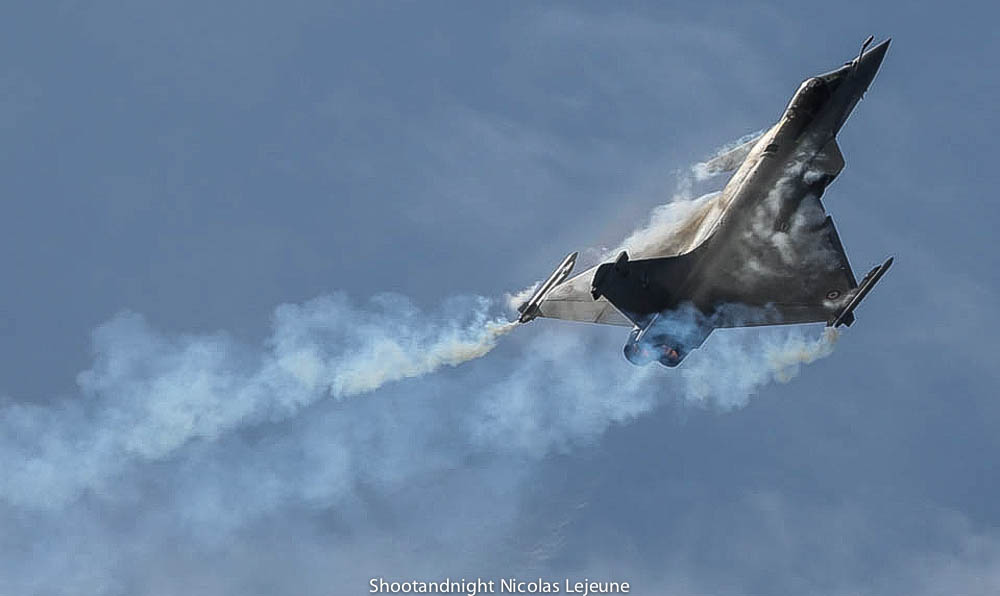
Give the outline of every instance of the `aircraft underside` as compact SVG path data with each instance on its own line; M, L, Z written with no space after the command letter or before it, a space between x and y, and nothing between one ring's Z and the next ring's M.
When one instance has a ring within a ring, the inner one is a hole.
M876 71L889 42L884 42L841 69L804 82L777 124L765 133L706 164L708 172L735 171L722 192L682 206L671 228L635 235L614 258L567 280L577 255L572 253L520 309L520 322L542 317L633 327L623 352L633 364L659 363L676 367L689 352L700 346L715 328L824 322L830 326L851 325L856 307L893 263L891 258L871 270L858 284L837 231L820 198L845 165L835 135Z

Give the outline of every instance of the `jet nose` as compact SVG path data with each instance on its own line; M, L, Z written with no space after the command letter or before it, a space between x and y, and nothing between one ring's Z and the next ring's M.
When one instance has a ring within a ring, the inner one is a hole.
M873 47L862 55L861 64L868 64L870 68L878 69L886 53L891 41L891 37Z
M877 72L883 60L891 41L891 37L873 47L861 56L857 66L858 75L860 79L864 81L865 89L869 85Z

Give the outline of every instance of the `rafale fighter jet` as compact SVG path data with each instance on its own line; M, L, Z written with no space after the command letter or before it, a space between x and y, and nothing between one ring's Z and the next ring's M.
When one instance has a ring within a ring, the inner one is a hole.
M820 202L821 195L845 165L835 137L873 80L889 47L888 39L866 51L874 37L868 37L856 58L834 71L804 80L777 123L764 133L703 165L710 174L736 170L722 191L703 199L672 229L626 247L617 257L567 280L578 254L571 253L519 309L521 323L540 317L633 327L623 352L628 361L640 365L657 361L670 368L678 365L691 350L698 348L715 328L825 322L829 326L852 325L855 308L890 267L892 258L875 267L858 284L832 220Z

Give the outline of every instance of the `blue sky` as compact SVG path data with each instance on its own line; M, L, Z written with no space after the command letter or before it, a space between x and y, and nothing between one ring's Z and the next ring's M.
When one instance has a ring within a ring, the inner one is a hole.
M369 577L567 576L629 580L639 594L990 594L1000 590L1000 420L994 304L1000 266L991 235L1000 221L995 199L997 47L992 6L970 3L948 10L914 3L732 4L331 3L37 2L13 9L0 26L0 173L8 210L0 225L5 290L0 296L0 594L363 594ZM689 167L732 139L772 124L801 80L850 60L867 34L894 39L880 74L839 137L848 166L824 197L857 273L894 253L897 262L830 356L805 367L788 383L773 382L725 348L789 340L788 330L710 339L683 372L633 369L620 356L625 331L542 320L515 331L483 359L358 395L332 394L321 369L305 389L275 372L304 349L338 365L400 334L420 346L457 320L465 323L484 312L501 316L503 297L547 273L568 251L612 247L679 191Z

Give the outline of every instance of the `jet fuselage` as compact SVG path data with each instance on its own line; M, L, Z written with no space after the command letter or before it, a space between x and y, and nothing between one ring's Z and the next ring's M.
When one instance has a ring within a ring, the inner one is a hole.
M835 137L875 77L889 44L888 39L865 53L869 38L858 57L837 70L806 79L794 94L777 123L755 140L747 142L705 164L707 172L735 171L720 193L676 204L677 214L628 238L613 262L606 262L564 282L569 269L561 265L521 309L521 323L539 316L634 327L625 348L626 359L637 364L656 360L675 367L691 349L697 348L714 328L817 322L850 326L856 306L892 263L891 259L872 270L859 286L832 221L819 197L845 165Z

